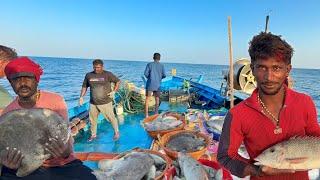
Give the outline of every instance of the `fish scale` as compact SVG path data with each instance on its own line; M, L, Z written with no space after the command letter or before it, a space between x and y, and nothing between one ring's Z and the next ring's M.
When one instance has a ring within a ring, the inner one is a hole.
M285 169L304 170L320 168L320 137L311 137L307 136L305 137L295 137L291 138L287 141L281 142L267 149L260 154L255 160L259 161L254 164L260 165L264 165L280 169Z
M45 146L44 144L48 141L49 137L54 137L58 136L60 138L66 143L69 139L68 125L66 120L63 119L60 115L53 111L48 109L42 109L26 109L14 110L0 116L0 151L4 150L6 147L15 148L21 151L21 153L24 157L22 160L21 165L18 169L16 175L20 177L26 176L32 172L40 167L46 159L50 158L50 155L44 150Z
M197 137L196 135L189 133L183 133L176 135L171 138L166 146L167 147L175 151L182 152L192 152L200 149L204 147L205 145L205 140L201 137Z
M117 160L113 160L112 162L107 162L110 160L103 160L99 161L99 170L94 170L93 174L97 177L98 180L139 180L146 176L149 173L150 169L154 163L154 160L149 154L141 152L132 152Z

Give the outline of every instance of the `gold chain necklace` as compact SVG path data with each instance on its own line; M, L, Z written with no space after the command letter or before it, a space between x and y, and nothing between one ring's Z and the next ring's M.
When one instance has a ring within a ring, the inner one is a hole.
M262 113L265 115L266 115L265 112L267 112L272 118L276 123L276 128L274 130L274 134L281 134L282 132L282 128L280 128L280 124L279 126L280 120L273 115L268 109L264 103L262 101L259 95L259 92L257 97L258 99L258 100L261 105L263 109Z

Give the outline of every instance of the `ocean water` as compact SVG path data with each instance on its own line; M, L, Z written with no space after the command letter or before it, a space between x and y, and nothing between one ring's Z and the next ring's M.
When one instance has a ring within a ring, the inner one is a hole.
M44 70L44 74L42 77L39 85L40 89L47 90L58 93L64 96L65 99L69 108L77 105L80 92L83 80L86 73L92 71L92 59L86 59L63 58L43 57L33 57L33 59L41 65ZM203 83L219 90L223 80L222 71L229 68L228 66L220 65L187 64L169 63L164 63L167 75L170 75L172 67L177 69L177 76L188 78L197 79L199 75L204 75L204 79ZM294 89L307 94L311 96L315 102L318 114L318 120L320 120L320 73L320 69L300 69L294 68L291 73L294 81ZM123 80L128 80L135 83L140 86L143 85L142 77L146 64L149 62L133 61L105 60L105 69L112 72ZM1 79L0 82L12 95L15 95L6 79ZM85 100L89 100L88 92Z

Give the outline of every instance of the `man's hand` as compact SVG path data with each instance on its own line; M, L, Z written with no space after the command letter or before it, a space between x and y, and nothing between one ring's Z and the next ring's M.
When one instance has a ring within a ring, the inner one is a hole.
M62 140L60 138L56 137L57 138L49 138L49 142L46 143L46 150L55 158L61 157L62 158L67 158L70 154L72 150L71 151L70 143L68 143L64 144ZM72 138L69 139L69 140L70 141Z
M111 91L108 95L110 98L114 99L115 91Z
M80 97L79 100L79 105L81 106L82 105L84 100L83 101L83 97Z
M0 164L2 164L8 168L13 169L15 169L14 170L19 168L21 164L23 157L23 156L20 151L15 148L11 148L7 147L6 149L1 151L0 156Z
M264 176L265 175L275 175L287 173L295 173L295 171L294 170L286 169L280 169L272 168L267 166L263 166L262 165L261 170Z

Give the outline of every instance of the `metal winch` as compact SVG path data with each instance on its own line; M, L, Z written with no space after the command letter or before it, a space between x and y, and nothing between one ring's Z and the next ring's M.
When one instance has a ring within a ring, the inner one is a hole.
M242 58L238 60L233 64L234 72L233 76L234 80L233 86L234 84L234 89L242 91L248 94L251 94L257 86L257 84L253 75L250 65L250 60L249 60L246 58ZM227 71L225 72L224 73L225 79L229 82L228 74L225 73L230 73Z

